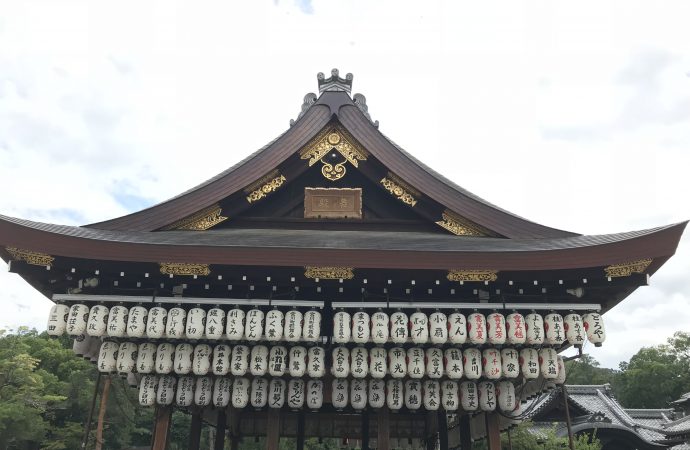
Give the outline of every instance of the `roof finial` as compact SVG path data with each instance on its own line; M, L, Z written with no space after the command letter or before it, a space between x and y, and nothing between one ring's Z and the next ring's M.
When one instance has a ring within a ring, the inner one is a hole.
M346 75L345 79L339 77L339 70L335 68L331 70L331 76L327 80L321 71L317 75L319 94L328 91L343 91L350 95L351 92L353 76L350 72Z

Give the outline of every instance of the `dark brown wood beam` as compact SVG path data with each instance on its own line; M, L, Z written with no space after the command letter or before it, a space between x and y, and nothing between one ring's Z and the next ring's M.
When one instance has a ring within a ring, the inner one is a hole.
M214 445L214 450L224 450L225 445L226 423L226 414L225 410L218 410L217 414L216 427L216 431Z
M159 406L156 408L153 435L153 441L151 449L154 450L167 450L169 431L171 422L172 406Z
M270 408L267 413L266 434L266 450L279 450L279 444L281 424L281 418L280 409Z
M390 443L390 413L386 405L379 410L377 415L378 423L377 450L391 450Z
M471 432L470 423L470 417L468 414L464 414L459 417L459 425L458 425L460 436L460 450L471 450L472 448Z
M439 445L440 450L449 450L448 431L448 424L446 411L441 408L437 411L438 423Z
M501 450L501 441L500 430L499 415L496 413L485 413L486 421L486 431L488 443L488 450Z
M192 412L190 431L188 438L188 450L199 450L200 446L200 442L202 426L202 412L200 410Z

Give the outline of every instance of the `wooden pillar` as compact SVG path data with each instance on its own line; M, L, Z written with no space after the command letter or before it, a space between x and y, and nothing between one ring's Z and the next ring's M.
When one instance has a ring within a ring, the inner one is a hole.
M567 387L564 383L561 387L562 389L563 399L566 418L566 422L569 441L569 446L570 450L575 450L574 439L572 429L569 408Z
M377 450L390 450L390 413L388 407L384 405L378 412L377 417L378 421Z
M297 425L296 446L296 450L304 450L305 430L305 412L302 410L297 413Z
M229 421L228 419L229 428L229 432L231 443L231 450L238 450L241 438L240 431L240 413L234 407L230 406L228 407Z
M362 434L361 438L362 446L362 450L369 450L369 432L370 434L369 427L369 413L366 409L361 415L362 422L361 426Z
M87 447L89 435L90 435L91 424L93 416L95 409L96 401L100 385L101 376L103 376L99 370L97 377L94 389L90 410L85 427L84 437L82 441L81 448L84 449Z
M224 409L222 409L217 411L216 431L214 445L214 450L224 450L225 439L226 429L226 413Z
M167 450L168 442L168 438L172 412L172 406L158 406L156 409L153 436L152 450Z
M425 419L425 434L426 450L436 450L436 442L438 435L438 416L437 412L431 411L427 411Z
M200 450L200 442L202 427L202 414L201 410L197 410L192 413L190 431L188 439L188 450Z
M103 446L103 429L106 410L109 393L111 382L111 377L107 376L104 383L102 392L101 397L100 405L97 428L96 441L96 450L102 450Z
M266 450L279 450L280 428L281 423L280 410L275 408L269 408L267 414L267 429L266 446Z
M440 450L448 450L448 427L447 416L446 412L443 408L439 408L437 412L438 422L438 428L439 438Z
M470 417L468 414L464 414L459 417L459 421L460 445L461 450L471 450L472 448L471 432L470 423Z
M497 413L485 413L486 423L486 430L488 442L488 450L501 450L501 442L499 416Z

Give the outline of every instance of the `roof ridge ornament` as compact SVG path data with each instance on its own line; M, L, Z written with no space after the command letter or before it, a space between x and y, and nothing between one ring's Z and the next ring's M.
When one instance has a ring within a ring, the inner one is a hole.
M324 74L320 71L317 75L319 94L327 91L334 92L345 92L349 95L351 93L353 77L352 73L347 73L345 79L339 77L339 70L335 67L331 72L331 77L326 79Z

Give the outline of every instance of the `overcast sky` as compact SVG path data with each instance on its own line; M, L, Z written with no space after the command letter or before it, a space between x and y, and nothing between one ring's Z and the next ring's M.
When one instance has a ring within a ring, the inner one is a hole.
M588 234L602 234L647 228L690 219L690 1L495 2L313 1L176 2L0 1L0 213L40 221L79 225L123 215L169 198L231 166L284 131L298 113L304 94L317 91L316 72L354 73L353 93L362 92L382 132L445 176L497 205L542 224ZM690 331L690 232L686 232L677 254L652 278L650 287L641 288L605 316L609 338L603 347L586 349L605 366L616 367L643 346L661 343L676 330ZM0 271L1 328L28 325L44 329L50 303L15 275Z

